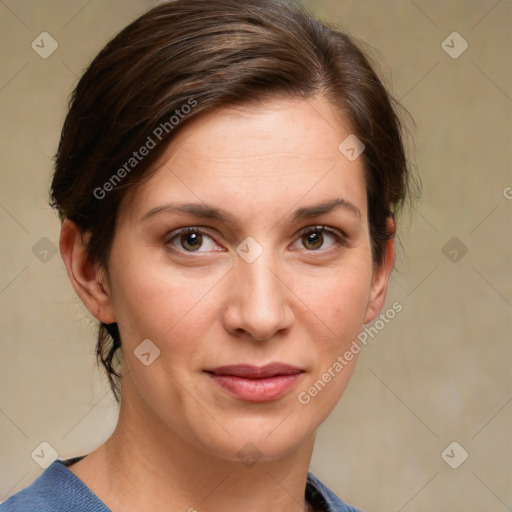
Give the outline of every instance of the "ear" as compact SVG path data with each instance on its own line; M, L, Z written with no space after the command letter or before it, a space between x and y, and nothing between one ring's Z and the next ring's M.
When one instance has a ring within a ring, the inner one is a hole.
M61 255L67 270L72 286L86 307L96 319L107 324L115 322L115 317L105 272L95 264L87 251L85 244L86 235L71 221L66 219L62 223L59 243Z
M394 265L395 260L394 239L396 227L395 223L392 217L388 217L386 228L389 238L386 244L385 254L382 262L374 266L371 288L368 304L364 320L364 324L371 322L379 313L384 303L386 296L389 281Z

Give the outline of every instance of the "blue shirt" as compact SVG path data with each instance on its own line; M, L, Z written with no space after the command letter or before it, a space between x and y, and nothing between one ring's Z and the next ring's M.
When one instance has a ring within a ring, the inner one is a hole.
M54 461L31 485L12 496L0 506L0 512L111 512L109 508L74 474L66 466L77 461L84 457L76 457L71 459ZM332 512L360 512L359 510L344 503L329 489L312 474L308 473L305 497L308 502L314 507L315 511Z

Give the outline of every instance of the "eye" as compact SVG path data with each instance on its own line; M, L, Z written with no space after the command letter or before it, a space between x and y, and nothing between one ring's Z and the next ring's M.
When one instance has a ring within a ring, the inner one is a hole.
M337 245L344 245L344 238L342 234L336 230L323 226L315 226L307 228L299 233L300 239L294 244L302 243L302 247L309 251L327 250ZM294 247L298 249L301 249L301 247Z
M219 247L208 234L198 228L192 227L187 227L173 232L170 237L167 238L166 244L179 251L192 252L205 252L215 250Z

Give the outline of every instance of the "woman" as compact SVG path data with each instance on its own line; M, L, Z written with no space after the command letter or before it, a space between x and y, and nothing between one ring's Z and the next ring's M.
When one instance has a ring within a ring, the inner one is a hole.
M97 352L120 404L119 421L110 439L88 455L54 462L35 482L0 506L1 511L138 511L142 510L227 511L354 511L308 471L317 428L338 402L352 373L359 350L357 333L381 311L394 261L395 214L406 196L408 175L399 121L387 93L364 56L347 36L318 22L300 8L272 0L177 0L157 6L123 30L96 57L74 91L57 154L50 198L62 221L60 249L72 286L99 324Z

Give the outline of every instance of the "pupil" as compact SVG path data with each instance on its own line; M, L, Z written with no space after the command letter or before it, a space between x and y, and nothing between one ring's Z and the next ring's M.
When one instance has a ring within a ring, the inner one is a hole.
M202 235L195 233L189 233L181 236L182 245L185 249L196 250L202 245Z
M323 242L323 235L320 233L311 233L307 235L307 244L312 246L314 247L309 247L315 249L321 247L321 246Z

